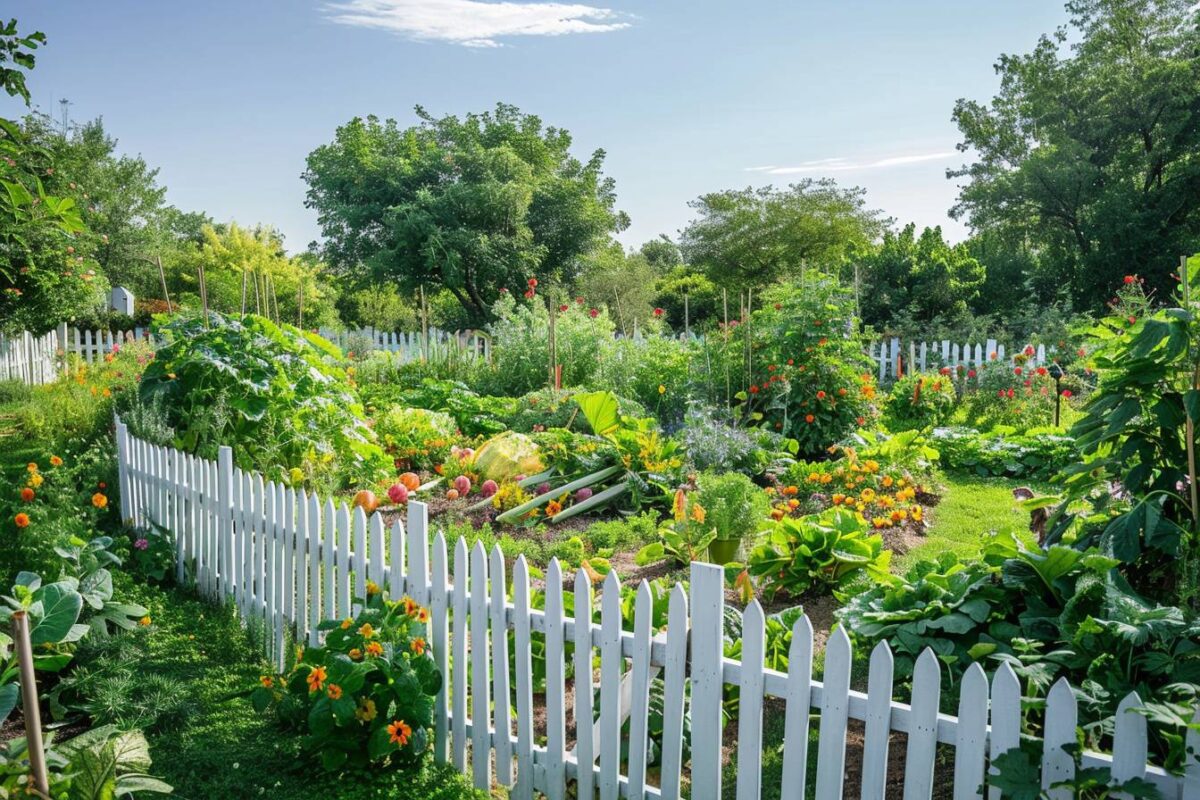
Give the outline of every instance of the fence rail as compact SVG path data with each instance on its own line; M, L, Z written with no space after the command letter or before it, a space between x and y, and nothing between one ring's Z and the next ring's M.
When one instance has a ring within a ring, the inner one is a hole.
M945 340L938 342L923 342L909 341L906 346L897 338L870 344L869 356L877 365L878 381L893 380L913 372L920 372L942 367L959 368L978 368L990 361L1009 361L1018 354L1026 351L1031 345L1009 348L993 339L988 339L985 343L961 344ZM1027 362L1032 366L1043 364L1054 357L1055 349L1037 344Z
M344 350L349 350L363 343L371 349L400 354L405 360L434 359L454 354L491 358L491 338L487 333L477 330L463 330L451 332L432 327L426 332L396 332L378 331L372 328L344 331L322 328L318 333Z
M871 653L867 693L851 689L852 649L844 629L834 630L826 646L822 681L813 679L814 631L807 617L795 621L787 674L764 668L765 614L756 601L744 611L741 660L723 657L724 584L721 568L694 562L687 591L677 584L670 593L667 627L652 630L652 592L643 580L637 591L632 631L623 629L619 579L614 571L605 578L598 600L586 571L573 575L573 612L568 615L563 573L555 559L545 574L544 609L534 609L530 570L522 556L510 567L500 550L430 535L426 505L410 501L406 525L310 495L234 467L228 447L213 461L139 441L118 419L116 433L122 513L136 525L159 524L177 535L179 579L191 578L201 593L217 602L234 602L244 619L265 626L268 655L282 668L289 640L317 643L319 621L353 614L352 601L372 579L394 599L407 595L429 608L432 656L446 680L435 702L434 753L488 788L494 779L525 800L537 793L560 800L573 780L578 798L679 798L686 779L695 800L722 798L722 699L727 687L738 687L736 797L751 800L760 797L764 703L774 697L785 704L782 786L787 796L803 798L810 783L818 798L840 798L846 783L848 720L863 721L862 798L883 798L893 732L904 733L904 798L931 798L936 783L951 782L954 799L1000 797L987 783L992 759L1017 745L1021 730L1021 686L1010 666L1002 665L990 680L977 663L963 677L957 716L939 713L942 681L940 662L929 649L917 661L910 704L893 700L893 659L885 642ZM1124 698L1116 717L1114 755L1089 752L1074 760L1077 706L1071 687L1061 679L1048 694L1041 775L1043 788L1073 777L1078 765L1109 767L1116 779L1146 778L1169 800L1200 797L1200 761L1179 778L1147 763L1147 721L1136 693ZM651 686L661 679L662 756L655 782L647 764ZM543 722L536 723L531 663L535 638L547 664ZM575 666L573 719L582 720L569 740L566 707L568 662ZM938 745L953 747L952 769L938 773ZM1191 730L1186 743L1190 752L1200 752L1200 731ZM816 745L810 745L813 711L818 714ZM1072 796L1068 789L1049 791L1055 800ZM691 760L683 759L686 730ZM601 623L591 621L598 601ZM599 681L592 669L599 654Z

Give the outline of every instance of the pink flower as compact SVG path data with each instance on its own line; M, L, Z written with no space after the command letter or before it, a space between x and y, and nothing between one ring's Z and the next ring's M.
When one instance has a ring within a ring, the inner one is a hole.
M598 309L592 308L589 312L590 317L594 319L598 317L599 313Z
M146 538L138 538L134 543L134 547L139 550L143 551L148 549L149 543Z

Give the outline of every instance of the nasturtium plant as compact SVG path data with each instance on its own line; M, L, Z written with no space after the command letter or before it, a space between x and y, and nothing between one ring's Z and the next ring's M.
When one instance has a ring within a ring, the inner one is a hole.
M339 367L341 351L321 337L253 315L238 319L211 312L208 318L181 318L155 329L165 342L143 375L139 389L142 401L163 403L180 448L213 459L220 444L233 447L235 463L274 479L337 486L374 480L386 472L391 463L376 442L347 374Z
M304 648L293 668L286 675L262 675L258 686L247 692L256 711L274 713L282 725L301 734L301 749L330 771L377 766L412 766L423 760L428 751L429 731L433 723L433 702L442 685L442 677L432 658L426 633L430 612L407 597L394 601L385 598L380 587L368 581L365 599L355 600L361 610L353 616L320 624L326 638L322 646Z

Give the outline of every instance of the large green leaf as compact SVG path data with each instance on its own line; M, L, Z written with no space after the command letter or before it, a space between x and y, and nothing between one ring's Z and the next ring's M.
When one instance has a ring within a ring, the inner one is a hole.
M44 586L39 592L43 609L41 617L35 620L31 633L31 643L35 645L59 642L70 633L82 610L83 598L69 583L60 582Z
M6 720L16 706L19 695L19 684L15 682L11 682L0 687L0 725Z
M595 434L601 436L607 436L616 431L620 424L619 407L618 400L612 392L606 391L575 394L574 398Z

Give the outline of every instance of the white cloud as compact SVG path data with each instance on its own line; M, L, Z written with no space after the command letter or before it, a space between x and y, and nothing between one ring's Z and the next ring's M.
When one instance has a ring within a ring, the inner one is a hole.
M939 152L887 157L874 160L853 160L841 157L827 158L803 162L794 166L751 167L745 170L775 175L784 175L814 172L857 171L894 167L948 158L958 154L954 151L941 151Z
M347 0L328 4L325 8L331 19L340 24L386 30L412 39L446 42L468 47L491 48L502 46L500 39L516 36L553 36L582 33L605 33L627 28L630 24L623 16L610 9L571 3L543 2L485 2L481 0Z

